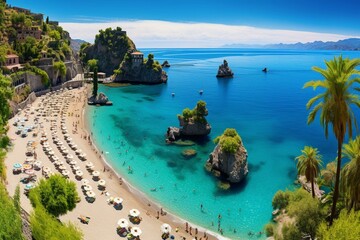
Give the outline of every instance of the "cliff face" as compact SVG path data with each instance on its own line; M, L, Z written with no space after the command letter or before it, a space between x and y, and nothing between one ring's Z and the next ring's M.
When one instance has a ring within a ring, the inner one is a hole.
M195 122L191 121L187 122L184 122L183 118L179 117L180 126L182 127L180 130L180 134L186 136L205 136L211 133L211 126L206 122L203 123L199 122Z
M147 84L153 84L166 83L168 78L166 72L162 70L161 66L159 67L155 67L147 65L149 64L144 63L139 65L140 66L133 67L130 61L128 61L124 60L121 64L119 70L120 73L116 75L115 81L120 82L138 83Z
M109 28L105 30L100 30L99 34L96 36L94 44L90 44L83 48L80 53L83 63L86 64L88 60L93 59L97 59L99 71L104 72L108 75L112 75L114 70L117 69L127 53L134 51L136 48L134 42L127 36L125 31L118 27L119 28L113 29Z
M234 154L225 152L221 150L220 144L218 144L213 151L209 156L207 163L212 172L216 171L220 172L222 176L226 177L227 181L232 183L236 183L240 182L245 178L248 173L247 151L242 144L240 146Z

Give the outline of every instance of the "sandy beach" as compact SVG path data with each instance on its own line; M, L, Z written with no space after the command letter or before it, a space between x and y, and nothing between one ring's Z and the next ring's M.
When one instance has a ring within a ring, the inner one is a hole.
M60 173L55 163L50 156L57 156L63 163L63 170L67 171L68 178L76 183L77 189L81 200L73 211L61 217L61 221L70 221L77 225L84 233L84 239L127 239L119 236L117 232L118 220L122 218L129 220L129 213L131 209L139 209L142 220L139 225L129 222L131 227L139 227L142 232L140 239L161 239L162 232L160 227L165 223L169 223L172 229L171 234L177 239L226 239L204 230L173 215L155 203L150 201L146 196L128 184L122 176L117 175L103 157L102 153L92 144L91 136L85 127L84 112L87 96L87 88L83 88L58 92L50 96L39 97L32 105L28 107L28 111L23 110L8 122L10 127L8 134L14 145L12 150L8 153L6 161L7 169L7 188L12 196L17 185L20 184L21 193L24 193L25 184L20 182L21 178L27 177L26 173L13 174L13 164L18 163L23 164L26 159L27 143L32 140L36 155L34 161L40 161L40 167L32 172L36 175L38 180L43 177L43 170L47 168L54 173ZM29 132L27 137L23 137L15 133L17 129L13 122L20 121L27 115L28 120L24 122L25 126L36 125L34 119L38 118L37 128ZM95 202L88 202L86 198L88 192L84 193L81 179L89 179L88 184L95 195ZM31 204L26 195L21 194L21 205L29 214L32 210ZM110 202L111 198L121 197L124 201L117 208ZM58 111L47 110L45 104L52 101L58 105ZM45 151L40 142L45 139L46 133L48 148L51 147L52 155ZM79 216L85 216L91 218L88 224L80 223ZM61 149L54 140L60 141L65 149ZM92 171L88 171L89 161L93 164ZM78 146L74 149L70 148L69 142ZM80 170L82 177L76 177L75 173ZM64 157L71 155L74 162ZM100 185L105 182L105 191ZM38 132L37 137L33 136L33 132ZM83 153L86 159L79 157ZM44 108L43 113L38 109ZM61 151L66 150L66 155ZM185 230L188 224L188 231Z

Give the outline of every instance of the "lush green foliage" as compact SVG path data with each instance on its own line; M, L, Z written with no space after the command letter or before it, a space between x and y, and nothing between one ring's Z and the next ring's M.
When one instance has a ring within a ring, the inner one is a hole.
M5 187L1 181L0 182L0 239L9 240L20 240L24 239L22 235L22 223L19 211L18 210L15 206L13 200L10 199L5 189Z
M54 216L57 217L64 214L68 211L74 210L78 199L78 195L76 189L75 183L62 177L62 176L57 174L52 176L46 180L42 179L37 187L31 190L29 196L31 202L34 207L43 206L46 210L48 212Z
M206 102L205 102L201 100L199 102L198 100L196 107L192 110L188 109L190 108L185 108L183 111L182 115L179 116L186 122L193 121L195 122L206 123L207 123L205 116L207 116L208 112L206 108Z
M5 160L6 152L1 149L0 150L0 182L6 179L6 169Z
M356 69L360 64L360 59L355 59L343 58L341 56L325 62L327 69L322 69L318 67L313 67L313 70L321 74L324 78L324 80L320 80L307 82L304 86L306 88L311 86L315 90L320 87L326 90L309 100L306 106L308 110L312 107L308 117L308 124L314 121L316 115L320 111L320 123L325 129L325 136L328 136L329 125L332 126L333 132L338 142L337 153L338 153L336 175L331 213L330 224L331 225L336 214L336 207L339 196L339 189L342 154L342 146L346 132L351 138L353 131L353 125L356 121L355 116L351 108L353 104L358 107L360 106L360 100L358 95L353 93L360 90L355 85L360 83L360 71Z
M11 80L0 73L0 120L0 131L5 126L10 115L10 107L8 103L8 100L12 99L13 89L11 86Z
M65 76L66 74L66 67L63 61L57 61L59 62L54 62L54 68L58 73L59 74L62 76Z
M284 224L284 225L282 229L282 235L281 239L286 240L298 240L302 239L302 235L303 235L295 224L290 223L288 224Z
M76 228L76 226L70 223L64 224L59 221L54 217L47 213L43 207L37 206L31 215L30 219L32 232L34 239L39 240L60 239L64 239L78 240L83 239L83 234L80 230Z
M90 71L94 71L94 69L98 67L98 60L96 59L91 59L87 61L87 66L88 66Z
M222 150L229 153L233 154L236 153L236 152L240 146L241 142L242 142L240 137L234 128L227 128L222 135L217 137L214 141L215 143L219 143Z
M289 203L290 199L290 197L291 193L288 191L284 191L280 190L276 192L273 198L272 203L273 209L283 209L287 207Z
M43 85L44 83L44 86L49 86L50 84L50 80L48 75L47 72L41 69L36 67L37 66L31 66L28 68L28 72L29 71L39 76L41 76L41 81Z
M265 232L267 237L273 236L274 234L274 225L273 223L269 223L265 225Z
M358 210L357 212L351 211L348 214L346 210L342 210L340 214L338 219L335 220L333 225L329 228L325 222L321 223L318 229L317 234L318 239L325 240L358 240L360 235L360 213Z
M343 153L344 157L350 160L344 167L342 171L341 184L342 182L342 189L345 197L347 208L350 209L354 208L356 210L360 210L360 135L356 139L350 140L348 144L344 144L343 149Z
M319 175L320 171L320 167L322 163L321 159L321 155L319 153L317 149L306 145L302 151L301 149L302 155L296 157L297 162L298 175L305 175L306 179L311 182L312 188L312 194L313 198L315 197L314 182L316 177Z
M337 166L336 160L327 164L325 169L321 169L321 173L322 181L323 185L333 190L335 182L336 170Z

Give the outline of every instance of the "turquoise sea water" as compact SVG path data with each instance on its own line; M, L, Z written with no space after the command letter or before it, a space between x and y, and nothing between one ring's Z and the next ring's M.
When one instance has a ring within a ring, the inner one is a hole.
M217 49L143 49L144 54L153 53L158 61L168 60L172 66L167 70L169 79L167 84L151 86L136 85L118 88L111 88L100 85L99 90L105 93L115 104L111 107L87 107L87 117L96 143L116 170L132 184L169 211L197 224L217 232L218 215L222 214L221 225L225 235L233 239L264 239L265 235L249 237L248 232L258 233L271 218L271 200L276 190L291 188L296 177L296 171L294 158L306 144L319 148L325 162L332 161L336 155L336 142L331 135L327 141L317 119L311 126L306 125L307 113L305 106L307 100L316 94L312 89L301 89L306 81L320 79L320 75L310 69L313 65L324 67L324 59L329 60L340 54L350 57L360 57L360 52L305 51ZM245 182L227 192L218 191L217 179L207 173L203 166L214 146L213 139L228 127L236 128L248 151L249 174ZM199 99L206 101L209 114L207 118L212 127L212 131L208 139L191 148L197 149L197 157L190 159L182 158L181 151L187 147L165 145L164 136L168 126L178 126L177 114L182 112L185 107L193 108ZM235 75L233 79L219 79L215 77L217 70L223 59L227 60ZM265 66L270 70L266 74L261 71ZM132 175L128 172L129 165L133 171ZM203 90L204 94L200 95L198 90ZM173 91L176 97L170 96ZM150 191L154 187L158 191ZM199 208L202 203L203 211Z

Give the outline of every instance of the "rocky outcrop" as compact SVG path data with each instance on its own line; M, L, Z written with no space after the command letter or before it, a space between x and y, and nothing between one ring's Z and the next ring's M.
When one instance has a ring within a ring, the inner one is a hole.
M88 100L88 104L91 105L112 105L112 103L104 93L100 93L95 97L96 96L91 96Z
M120 73L116 75L115 81L118 82L130 83L139 84L155 84L166 83L168 78L166 72L162 70L161 66L155 67L150 67L145 63L135 67L133 67L129 61L123 61L120 66Z
M170 65L168 61L166 59L161 65L161 66L166 68L170 67Z
M185 122L183 118L179 116L178 118L180 123L180 125L182 128L180 130L180 134L186 136L205 136L211 133L211 125L206 122L198 122L191 120L190 120L187 122Z
M216 77L220 78L233 77L234 74L233 73L231 69L229 68L228 63L225 59L223 62L224 63L220 65Z
M108 75L112 75L114 70L117 69L127 53L134 51L136 47L134 43L120 27L118 27L114 29L109 28L105 30L100 30L98 35L96 35L95 42L94 44L89 44L80 51L80 54L83 64L86 65L88 60L93 59L98 59L98 68L99 72L104 72Z
M217 145L211 154L210 154L206 164L206 168L213 172L215 176L221 176L231 183L238 183L242 181L246 177L248 173L247 151L242 143L235 153L224 152L221 148L219 143Z

